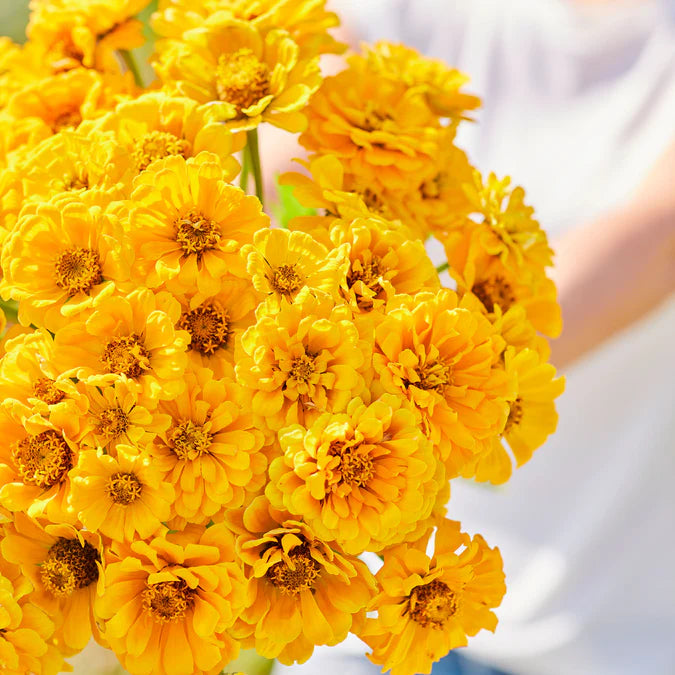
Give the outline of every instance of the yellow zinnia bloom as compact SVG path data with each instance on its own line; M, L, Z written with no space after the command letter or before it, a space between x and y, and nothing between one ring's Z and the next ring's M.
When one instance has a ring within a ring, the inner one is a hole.
M371 648L370 660L397 675L412 675L431 672L431 666L451 650L467 644L467 636L473 636L483 629L494 631L498 619L491 610L500 604L505 591L501 556L497 548L491 549L479 534L472 537L460 532L460 523L444 520L439 524L435 539L435 554L430 558L425 554L426 540L418 547L399 546L385 552L383 566L376 575L381 591L369 608L378 612L377 618L367 618L364 630L358 634Z
M435 294L421 293L416 296L399 296L386 309L386 317L375 327L375 350L373 356L373 367L377 375L372 386L376 392L380 390L408 398L421 413L425 432L429 434L447 468L449 478L462 474L473 459L504 427L509 409L508 401L513 399L513 381L500 367L501 341L488 320L480 313L460 306L456 294L444 288Z
M357 555L366 550L377 551L404 540L420 521L428 517L444 478L443 466L434 457L433 446L420 429L419 415L412 405L400 397L386 394L368 406L358 398L351 401L345 413L323 413L308 429L298 424L283 428L277 435L283 454L271 463L266 494L273 504L301 517L322 540L334 540L348 553Z
M184 389L184 373L187 360L186 353L189 336L186 331L174 329L180 315L180 304L167 293L155 294L144 287L125 296L111 296L101 300L87 321L74 322L58 331L55 338L56 360L65 370L73 369L79 379L92 378L87 380L91 384L111 387L120 374L137 382L142 401L171 399Z
M282 663L305 662L311 655L315 645L335 645L344 640L349 631L361 625L365 616L365 608L374 593L374 580L366 565L356 557L344 555L339 548L319 539L307 524L285 512L272 508L266 498L262 496L255 499L248 509L230 512L227 519L238 534L237 551L243 560L251 586L251 604L240 616L232 631L245 647L254 647L261 656L278 659Z
M137 540L128 546L115 548L116 561L109 563L106 569L105 591L96 601L97 614L103 622L105 638L125 669L137 675L217 675L225 665L237 656L238 644L228 635L228 630L248 602L247 582L235 557L234 538L225 525L214 525L208 528L194 526L182 532L154 538L150 543Z
M273 314L279 311L282 301L292 302L299 292L306 288L311 292L318 290L337 298L340 286L345 276L347 262L345 258L346 247L335 248L330 251L307 234L275 228L260 229L255 235L253 244L244 246L240 252L247 261L247 271L252 280L254 288L266 297L264 311Z
M56 332L74 319L81 319L92 310L97 301L114 293L116 284L128 279L133 252L124 243L123 231L118 219L96 203L89 203L76 195L63 195L48 202L36 205L20 217L2 252L3 279L0 283L0 291L4 297L20 301L19 320L23 325L33 324Z
M63 621L53 639L57 647L67 655L76 653L83 649L93 635L97 639L101 639L93 610L93 600L103 587L103 553L100 536L96 533L64 524L42 524L21 513L16 513L12 523L4 524L4 535L0 544L1 555L8 561L21 567L22 573L32 582L34 589L30 600L52 617L57 617Z
M71 491L69 497L70 505L84 527L119 542L132 541L136 538L147 539L164 527L162 523L169 518L174 495L173 486L162 481L162 474L147 451L140 452L131 446L117 445L115 456L103 454L102 450L83 450L80 454L77 465L71 473Z
M300 294L292 305L285 302L276 316L263 315L242 337L242 353L238 358L236 366L237 377L244 390L244 394L261 428L273 432L288 424L303 423L306 417L328 411L339 412L345 410L350 400L366 394L363 372L368 362L372 347L361 338L352 318L352 312L347 306L335 304L331 296Z
M156 162L135 179L127 225L129 238L136 252L137 280L154 288L163 285L175 294L200 293L208 297L219 293L230 275L246 279L245 263L239 254L241 246L252 241L255 232L269 225L269 218L263 213L259 200L227 182L234 176L226 173L215 155L204 152L197 157L186 160L181 156L172 156Z
M202 368L194 372L187 371L184 375L186 391L173 400L161 403L157 411L170 416L171 424L167 430L160 432L151 450L154 465L160 470L164 481L174 486L176 493L172 511L175 518L171 523L175 530L187 523L201 523L221 519L226 510L247 504L263 487L266 480L267 459L261 451L264 435L254 426L252 416L241 406L239 386L232 380L215 378L209 369Z
M13 94L38 80L46 78L52 74L52 70L44 61L43 51L33 43L29 42L22 45L13 43L9 37L0 36L0 109L4 108Z
M213 108L231 129L252 129L265 121L294 133L301 131L306 127L306 118L302 110L322 82L317 57L302 60L298 46L286 30L274 29L262 34L252 23L236 19L229 12L221 11L209 16L203 24L184 33L179 41L159 42L156 69L164 84L172 90L202 103L213 103Z

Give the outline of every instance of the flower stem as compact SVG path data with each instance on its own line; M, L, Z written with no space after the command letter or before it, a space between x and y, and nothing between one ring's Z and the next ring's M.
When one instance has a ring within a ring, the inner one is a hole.
M120 50L121 56L127 68L132 74L137 85L142 88L145 86L140 71L132 54L129 50Z
M250 156L250 149L248 143L244 147L242 153L242 165L239 184L241 189L245 192L247 192L248 186L248 182L250 170L251 163Z
M256 195L260 201L264 204L263 179L259 151L258 133L257 128L247 131L247 145L249 157L251 161L251 167L255 182Z
M436 269L437 273L439 274L449 269L449 264L447 261L437 266Z

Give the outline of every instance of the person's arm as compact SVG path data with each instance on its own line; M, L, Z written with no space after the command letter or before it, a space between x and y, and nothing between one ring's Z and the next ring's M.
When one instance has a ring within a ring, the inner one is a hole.
M559 367L564 367L590 351L655 308L675 289L675 142L661 158L627 204L571 232L555 243L556 257L553 275L558 287L563 317L563 331L561 337L552 342L552 361Z

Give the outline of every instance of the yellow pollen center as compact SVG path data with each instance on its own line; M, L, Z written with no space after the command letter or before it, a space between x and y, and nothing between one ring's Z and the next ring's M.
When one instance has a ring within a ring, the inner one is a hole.
M109 373L123 374L132 379L140 377L144 372L150 368L150 354L141 341L140 336L134 333L128 336L113 337L106 345L101 358Z
M64 176L63 191L75 191L87 189L89 188L89 180L87 174L83 172L80 174L68 176L69 175Z
M518 397L511 403L509 412L503 433L506 434L521 423L523 415L522 399Z
M268 580L284 594L294 596L305 590L312 590L320 571L320 565L312 558L307 544L303 544L294 548L290 553L288 562L282 561L275 564L266 573Z
M138 171L143 171L152 163L157 160L170 156L181 156L186 158L190 155L191 147L189 142L170 133L156 130L145 135L136 142L131 154Z
M227 347L232 331L228 313L214 303L203 305L182 314L178 323L178 328L189 332L191 337L190 348L206 355L213 355L218 348Z
M164 624L184 619L187 611L193 607L195 591L189 588L185 581L181 580L161 582L147 586L142 592L142 605L144 610L149 613L156 622Z
M51 405L61 402L65 397L65 392L64 392L56 387L55 381L49 378L40 378L34 383L33 390L34 396L49 405Z
M100 258L97 251L85 248L73 248L65 251L59 255L55 263L55 277L57 286L67 292L68 296L72 296L79 292L88 293L96 285L101 283L103 279Z
M458 611L459 605L459 599L456 593L449 588L445 583L438 580L434 580L428 584L414 587L409 597L408 610L412 619L424 627L430 626L438 629L442 629L446 621Z
M293 359L288 378L307 382L315 372L315 365L314 358L307 354L301 356Z
M514 292L510 285L506 282L504 278L498 275L484 280L475 284L471 290L483 304L489 313L493 312L497 304L503 311L507 311L514 303L516 299Z
M125 412L121 408L117 407L102 410L98 417L97 429L98 433L103 435L111 439L115 439L128 430L129 423L128 418Z
M418 366L415 370L419 378L419 382L409 383L423 390L435 390L441 392L445 386L451 383L451 376L450 367L439 360Z
M346 446L338 441L331 443L330 454L340 457L340 462L339 469L341 477L341 482L354 486L361 487L365 486L372 479L374 471L373 459L368 450L368 446L356 445L358 446Z
M142 484L138 479L135 474L126 472L118 472L111 475L107 483L106 488L108 494L113 502L126 506L134 502L140 497L142 490Z
M389 113L377 109L376 104L371 101L367 101L365 107L363 121L361 128L366 131L370 132L379 130L383 128L385 122L393 119Z
M352 262L350 270L347 276L347 283L351 289L358 281L370 289L372 296L362 293L360 288L355 289L357 303L361 309L368 311L372 310L373 306L373 298L378 296L383 292L383 288L380 282L383 274L386 270L381 263L381 259L375 255L369 260L365 260L358 259Z
M13 458L19 474L24 483L44 488L49 488L61 482L73 466L73 453L63 437L54 430L48 430L35 435L31 435L20 441L15 446L13 452Z
M97 563L101 560L98 551L88 542L81 544L79 540L60 537L50 548L47 555L40 568L40 576L45 589L55 596L60 597L68 596L75 591L86 587L98 580L99 574Z
M423 200L439 199L443 189L447 181L447 174L443 173L439 173L432 178L422 183L420 190Z
M215 248L218 244L222 235L220 227L217 223L207 218L202 214L193 208L175 222L176 231L176 240L180 245L185 255L195 254L199 257L206 251Z
M242 48L231 54L222 54L219 58L216 70L216 89L220 100L234 105L239 113L253 105L269 94L269 70L266 64L262 63L249 48Z
M209 451L212 441L212 435L203 428L190 420L179 423L169 434L169 443L177 457L181 460L185 461L197 459Z
M303 280L296 270L296 265L282 265L271 270L266 277L273 291L282 295L291 296L301 288L304 284Z

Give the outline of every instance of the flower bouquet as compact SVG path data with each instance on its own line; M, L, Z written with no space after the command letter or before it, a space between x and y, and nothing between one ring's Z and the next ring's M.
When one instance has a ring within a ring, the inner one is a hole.
M316 645L337 645L351 632L364 640L370 660L397 675L429 672L432 663L483 629L494 630L505 586L500 552L446 517L451 481L460 477L503 484L557 425L554 401L564 387L548 360L547 339L561 331L555 287L545 273L553 255L521 189L475 171L453 138L480 100L462 91L466 76L403 46L380 42L348 57L341 73L322 78L319 56L345 50L328 32L339 23L322 0L160 0L149 22L157 37L149 64L142 50L149 0L33 0L25 45L0 41L0 227L3 307L12 320L1 343L0 380L0 666L6 675L60 673L91 638L110 649L132 675L218 674L245 648L286 664L307 661ZM265 211L258 127L271 124L299 137L302 170L280 176L281 203L273 224ZM424 247L431 236L443 244L447 261L436 267Z

